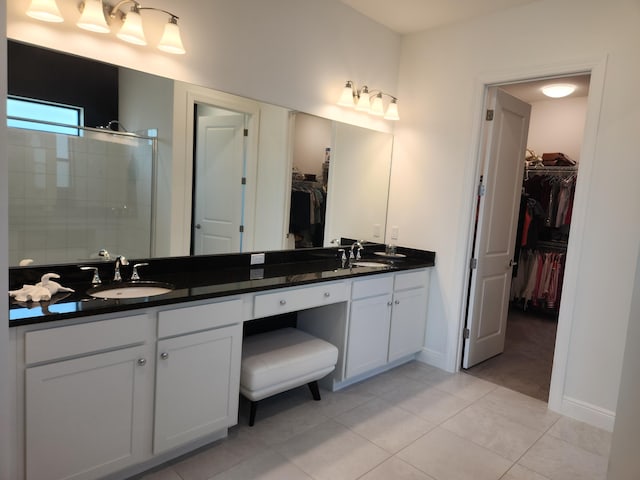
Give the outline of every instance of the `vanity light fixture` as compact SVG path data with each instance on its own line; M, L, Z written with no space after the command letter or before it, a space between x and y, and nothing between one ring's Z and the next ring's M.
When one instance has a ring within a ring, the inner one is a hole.
M576 90L576 86L572 84L554 84L545 86L541 89L544 95L553 98L562 98L567 96L571 94Z
M76 25L83 29L98 33L108 33L110 30L105 17L102 0L85 0L80 6L82 14Z
M32 1L27 11L27 15L35 19L48 22L53 22L58 23L63 22L63 18L55 0L32 0Z
M78 27L97 33L107 33L111 31L110 25L111 21L117 18L122 19L122 25L116 36L122 40L137 45L148 45L143 29L141 11L144 10L161 12L168 15L168 21L165 25L163 33L157 48L167 53L178 54L186 53L182 42L178 25L179 17L172 13L162 9L151 7L144 7L138 2L134 0L121 0L113 6L101 0L83 0L79 6L81 16L77 23ZM55 0L32 0L26 15L36 19L51 22L60 22L64 21ZM128 12L121 11L121 7L128 3L133 4Z
M140 5L135 1L129 12L123 14L123 23L119 32L115 35L122 40L137 45L145 45L147 44L142 25L142 19L140 13ZM110 18L115 18L119 7L125 2L119 2L112 10L110 14Z
M349 80L344 87L340 98L337 103L338 105L351 108L377 116L382 116L388 120L399 120L397 98L380 90L369 90L368 86L364 86L359 90L355 87L353 82ZM386 96L390 98L389 102L385 111L383 96Z

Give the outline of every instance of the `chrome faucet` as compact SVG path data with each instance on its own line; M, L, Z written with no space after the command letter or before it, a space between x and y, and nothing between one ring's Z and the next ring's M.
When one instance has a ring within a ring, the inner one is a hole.
M122 281L122 279L120 271L120 267L123 265L128 265L129 263L127 259L123 256L119 256L116 258L115 265L115 269L113 281L115 282L118 281Z
M364 249L361 242L360 241L356 241L351 245L349 259L351 263L354 259L356 260L360 260L361 258L361 253ZM356 253L354 258L354 249L357 248Z

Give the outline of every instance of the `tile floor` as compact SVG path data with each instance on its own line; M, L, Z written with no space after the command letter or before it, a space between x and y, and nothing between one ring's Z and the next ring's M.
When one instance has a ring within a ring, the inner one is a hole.
M322 402L313 402L306 386L265 400L258 407L256 426L247 427L247 404L241 402L240 423L230 430L228 438L141 476L145 480L496 480L605 480L611 435L606 432L551 412L543 402L464 373L451 374L417 362L412 362L337 392L322 391Z

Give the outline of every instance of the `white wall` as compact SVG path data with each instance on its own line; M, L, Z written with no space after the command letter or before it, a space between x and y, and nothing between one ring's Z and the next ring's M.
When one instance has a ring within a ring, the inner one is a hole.
M540 155L546 152L562 152L579 163L587 111L587 97L568 98L547 100L531 103L532 107L528 140L528 146Z
M171 191L173 120L173 82L169 79L142 73L134 70L119 69L119 119L129 131L139 132L150 128L157 129L158 149L156 168L155 205L155 233L154 256L168 256L170 251L170 215L166 215L171 210Z
M293 166L299 173L306 174L316 174L319 182L322 178L322 167L325 157L325 150L327 147L331 148L332 142L332 123L326 119L301 113L295 115L295 132L293 144Z
M640 384L637 380L640 366L640 256L639 254L636 269L632 307L629 321L622 373L621 384L616 412L615 427L613 433L607 480L637 480L640 476L640 460L637 449L638 439L640 432L640 416L637 411L640 404Z
M436 250L436 267L432 280L428 318L426 357L450 370L458 368L457 362L474 194L477 142L481 119L483 85L489 79L514 80L525 71L534 76L549 75L570 65L594 64L600 71L605 70L600 118L593 118L589 127L594 133L584 140L593 154L588 160L583 149L575 208L572 236L575 253L567 261L567 273L573 269L563 294L560 323L570 328L558 333L566 354L560 365L561 405L554 406L570 414L597 417L611 423L616 406L625 334L628 321L634 265L627 260L637 251L640 234L640 189L636 186L640 173L637 151L637 127L640 123L640 98L636 93L640 78L640 58L636 53L640 40L640 6L637 0L543 0L456 25L403 38L399 98L411 98L412 108L403 110L403 119L396 131L388 224L400 226L400 244Z

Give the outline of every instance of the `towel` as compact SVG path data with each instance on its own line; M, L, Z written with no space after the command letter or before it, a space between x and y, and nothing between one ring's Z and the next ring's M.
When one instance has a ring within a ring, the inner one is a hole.
M54 278L59 280L60 276L54 273L47 273L41 277L41 281L34 285L23 285L22 289L9 291L9 295L14 298L19 302L26 302L30 301L37 302L46 301L50 300L52 296L59 292L74 292L74 290L66 287L64 287L57 282L50 280Z

